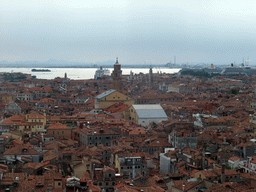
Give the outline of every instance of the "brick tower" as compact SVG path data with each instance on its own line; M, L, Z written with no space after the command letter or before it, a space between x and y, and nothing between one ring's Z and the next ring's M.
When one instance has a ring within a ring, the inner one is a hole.
M121 66L118 61L118 56L116 59L116 63L114 65L114 69L112 73L112 74L114 89L118 91L122 91L122 73Z

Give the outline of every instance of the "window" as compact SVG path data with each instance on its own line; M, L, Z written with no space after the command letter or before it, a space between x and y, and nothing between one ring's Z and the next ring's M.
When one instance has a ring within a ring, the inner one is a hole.
M61 186L61 184L62 183L58 182L58 186Z
M64 133L64 131L62 131L62 136Z

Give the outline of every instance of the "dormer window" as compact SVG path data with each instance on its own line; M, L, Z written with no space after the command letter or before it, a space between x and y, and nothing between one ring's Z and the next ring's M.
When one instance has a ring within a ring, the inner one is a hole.
M26 152L28 150L25 148L23 148L23 152Z

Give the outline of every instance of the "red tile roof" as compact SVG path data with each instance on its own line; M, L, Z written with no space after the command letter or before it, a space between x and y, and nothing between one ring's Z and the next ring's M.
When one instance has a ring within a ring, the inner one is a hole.
M47 130L54 129L66 129L70 130L71 128L65 125L60 123L55 123L57 124L52 125L47 128Z

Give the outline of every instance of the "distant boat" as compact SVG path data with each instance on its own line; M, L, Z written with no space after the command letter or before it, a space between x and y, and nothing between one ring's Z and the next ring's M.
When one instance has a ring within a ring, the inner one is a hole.
M176 68L174 69L181 68L183 67L179 64L175 64L170 62L166 64L165 67L172 68Z
M51 70L47 69L33 69L30 71L35 72L51 72Z
M96 71L94 77L95 79L99 79L104 75L109 76L110 75L110 71L107 69L103 69L103 67L101 67L97 70Z

